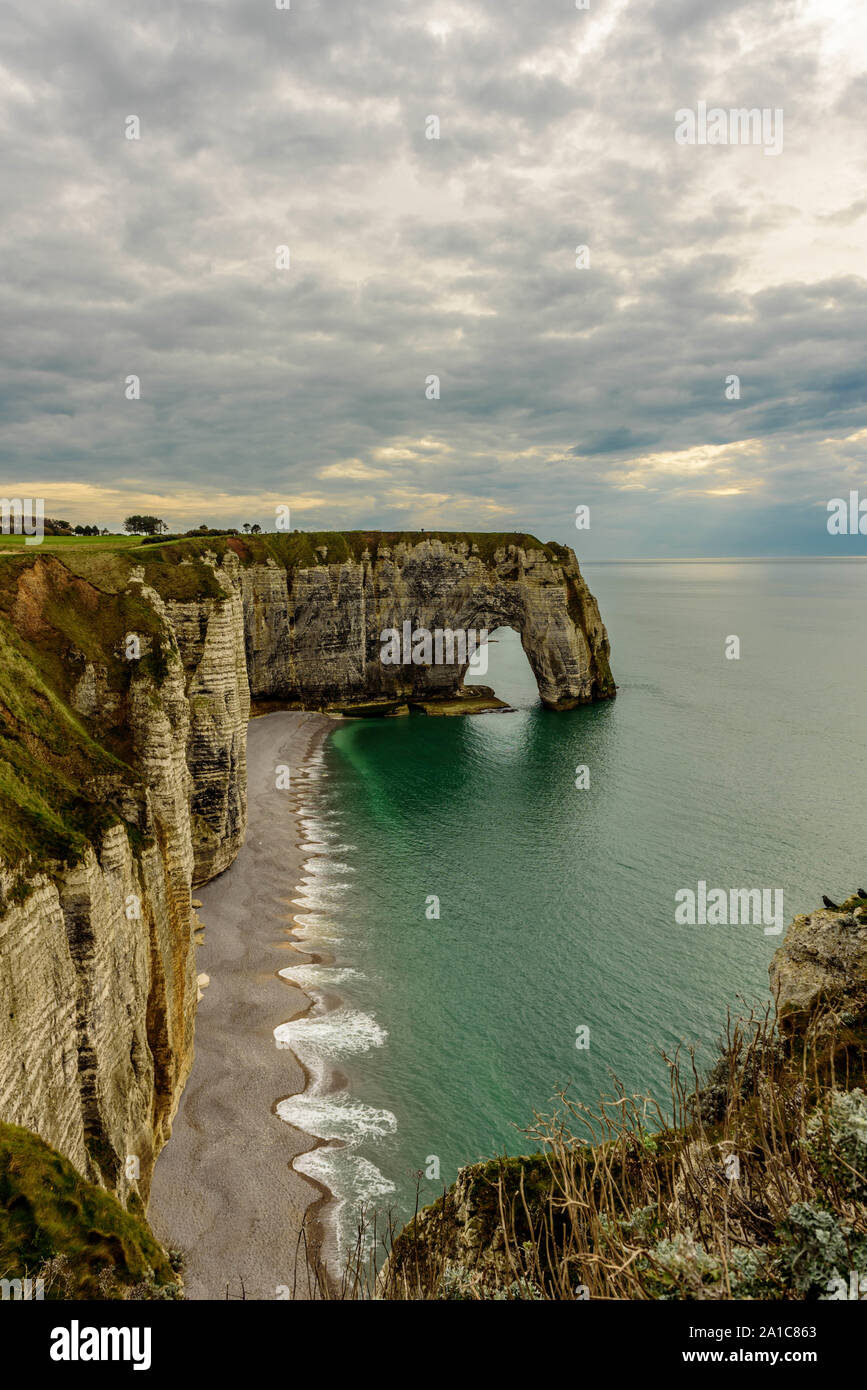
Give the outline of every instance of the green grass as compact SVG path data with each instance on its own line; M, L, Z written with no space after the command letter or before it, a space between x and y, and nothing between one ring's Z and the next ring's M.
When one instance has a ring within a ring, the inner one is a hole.
M545 545L527 533L436 531L415 532L359 531L310 531L272 532L255 535L189 537L146 544L136 558L137 562L158 551L165 559L180 549L187 555L201 555L206 548L221 556L232 549L243 563L260 563L270 558L290 569L360 560L366 550L374 560L383 548L393 549L400 544L411 546L431 540L475 545L481 558L490 561L496 550L513 544L525 549L542 551L551 559L559 561L565 554L565 547Z
M141 545L143 537L118 534L107 536L45 536L40 545L26 545L27 537L16 534L0 534L0 553L7 549L15 550L20 549L35 553L48 550L66 550L82 547L94 550L100 550L137 547Z
M21 874L49 869L54 862L75 864L108 826L122 819L117 807L124 791L137 785L128 713L129 684L144 673L161 680L167 661L166 637L159 614L135 592L107 592L75 576L76 565L32 553L0 560L0 860ZM112 699L92 723L73 709L74 692L89 662L100 671ZM131 631L145 639L143 660L136 664L124 660L124 637ZM84 566L115 567L115 557L87 554Z
M114 1196L85 1180L68 1160L28 1130L0 1122L0 1279L47 1276L45 1298L121 1298L135 1285L138 1297L159 1286L177 1286L167 1255L153 1235L143 1215L123 1208ZM57 1280L53 1282L48 1262L54 1260Z
M547 550L536 538L524 533L429 531L382 532L378 531L305 532L269 533L262 536L241 538L254 552L262 544L271 556L290 567L323 563L338 563L348 560L360 560L366 550L374 560L384 548L392 549L401 544L410 546L433 540L455 543L465 542L476 546L481 559L491 561L496 550L509 545L520 545L526 550Z
M199 554L209 548L222 556L230 547L246 562L262 561L269 556L290 567L342 562L360 559L366 549L374 559L381 548L436 539L448 542L462 541L475 544L482 559L490 560L497 548L516 544L527 550L541 550L556 562L565 558L566 548L555 543L544 544L527 533L466 532L433 530L393 532L367 531L311 531L271 532L258 535L183 537L164 541L150 540L145 544L145 537L114 534L106 537L46 536L39 546L27 545L24 535L0 535L0 554L20 550L32 554L83 550L96 552L137 550L136 560L148 559L158 550L165 555L180 548L186 555ZM325 558L318 552L322 546L327 552Z
M83 723L62 701L4 625L0 624L0 858L11 868L47 869L53 861L77 863L99 832L120 818L102 797L87 792L97 778L110 778L118 785L136 780L132 769L93 738Z

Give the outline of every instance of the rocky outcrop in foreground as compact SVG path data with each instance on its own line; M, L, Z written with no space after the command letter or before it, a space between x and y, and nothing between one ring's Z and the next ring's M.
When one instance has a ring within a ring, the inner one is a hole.
M517 628L546 704L557 710L614 694L605 629L571 550L526 536L294 533L253 538L214 538L124 549L29 550L0 556L0 1119L38 1133L88 1178L127 1200L147 1197L154 1160L166 1140L191 1063L197 997L191 888L227 868L243 842L246 824L246 731L251 699L351 713L401 713L411 705L459 709L466 666L384 665L379 658L383 628Z
M804 1020L824 1008L833 1018L840 1009L861 1012L867 1004L867 899L855 894L837 908L824 908L795 918L770 965L771 990L777 1002L782 1025L791 1029L803 1026Z
M642 1098L618 1096L594 1109L564 1106L533 1129L540 1151L521 1157L498 1158L466 1167L438 1201L422 1210L398 1237L377 1284L379 1297L431 1299L553 1299L826 1300L867 1298L867 900L858 893L840 905L795 918L769 969L777 1012L732 1023L708 1074L697 1084L691 1063L672 1061L672 1095L680 1097L669 1122Z

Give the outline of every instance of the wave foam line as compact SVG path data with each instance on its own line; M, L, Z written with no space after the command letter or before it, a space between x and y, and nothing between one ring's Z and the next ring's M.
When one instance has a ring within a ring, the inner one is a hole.
M309 986L329 987L353 980L361 980L365 978L362 973L352 967L328 966L315 963L287 967L278 972L280 977L303 989Z
M340 1207L351 1201L355 1204L372 1202L395 1191L395 1185L369 1160L348 1149L320 1147L296 1157L293 1162L295 1170L317 1181L326 1187ZM338 1248L345 1243L338 1237Z
M350 1096L349 1091L344 1091L323 1095L307 1092L287 1098L278 1104L277 1112L282 1120L305 1133L326 1140L339 1140L355 1146L370 1138L380 1138L395 1133L397 1126L396 1118L390 1111L366 1105Z
M362 1053L383 1045L389 1035L371 1015L350 1008L342 1007L320 1016L305 1016L280 1025L273 1030L277 1048L292 1049L303 1060L306 1052L318 1057L336 1057Z

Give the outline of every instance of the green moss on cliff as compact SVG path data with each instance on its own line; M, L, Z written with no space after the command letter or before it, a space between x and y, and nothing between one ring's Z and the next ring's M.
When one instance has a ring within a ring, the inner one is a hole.
M36 870L47 868L52 860L78 862L88 843L98 839L101 830L119 818L103 798L86 794L97 778L133 782L133 771L93 739L82 722L58 696L0 622L0 859L11 868L27 863Z
M154 1237L142 1214L125 1210L111 1194L84 1180L71 1163L30 1131L0 1123L0 1278L45 1278L45 1298L108 1298L177 1296L179 1289L167 1255Z
M54 555L30 554L0 558L0 858L7 867L31 873L50 869L54 862L78 863L90 843L97 843L107 826L123 821L119 808L122 796L139 788L128 709L132 683L149 677L157 685L166 678L172 639L158 613L136 585L115 593L126 557L88 553L81 564L72 565ZM84 681L90 684L93 718L78 713L76 693ZM127 660L126 641L134 633L141 643L141 660ZM194 584L215 584L213 572L202 565ZM135 850L141 848L141 837L134 826L126 826Z

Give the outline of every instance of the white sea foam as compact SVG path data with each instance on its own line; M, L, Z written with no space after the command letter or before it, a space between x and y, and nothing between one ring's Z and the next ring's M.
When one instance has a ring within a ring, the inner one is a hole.
M340 812L319 806L313 806L301 805L296 808L296 815L302 824L309 824L320 826L322 822L340 818Z
M336 844L323 841L309 840L299 844L299 849L304 852L323 856L328 855L348 853L355 850L357 846L349 844Z
M362 1053L383 1045L388 1034L370 1014L344 1007L319 1016L306 1016L283 1024L274 1029L274 1036L278 1048L292 1049L303 1059L307 1052L319 1057L332 1057Z
M303 942L306 948L314 949L320 945L330 948L341 944L345 940L342 936L331 933L320 925L316 925L311 928L306 926L299 928L297 939Z
M325 1013L313 1012L273 1029L276 1047L295 1051L313 1075L307 1090L278 1103L277 1112L286 1124L339 1146L321 1147L294 1159L295 1170L320 1183L332 1193L336 1206L333 1210L338 1254L353 1239L352 1222L359 1206L374 1203L392 1194L396 1187L371 1160L354 1151L360 1146L394 1134L398 1124L392 1112L365 1104L345 1090L336 1093L323 1090L334 1060L382 1046L388 1035L372 1015L345 1005ZM357 846L341 842L338 826L345 817L327 805L328 789L314 784L327 780L324 749L305 764L303 789L295 816L303 838L299 848L304 857L301 881L295 888L294 906L306 910L295 915L296 927L305 940L337 944L341 938L329 934L339 929L340 902L352 885L344 880L357 872L345 859ZM303 989L327 989L365 978L351 966L297 963L280 969L281 977Z
M291 900L292 904L303 910L304 915L310 913L315 914L316 923L334 929L338 924L330 915L340 908L339 900L329 896L324 897L316 893L310 894L302 894Z
M335 873L355 873L355 868L345 863L328 859L311 858L305 861L302 866L305 872L316 877L328 875Z
M302 878L302 882L296 887L308 898L328 896L342 896L351 885L344 882L323 882L318 878Z
M351 1202L355 1204L371 1202L395 1192L395 1186L371 1161L353 1152L352 1148L336 1148L320 1147L294 1158L294 1169L324 1184L340 1204Z
M345 983L352 980L363 980L364 976L357 970L349 967L329 966L316 963L300 964L282 969L278 972L282 978L303 988L314 986L325 988Z
M335 929L338 924L327 917L323 916L321 912L297 913L294 918L298 927L306 931L329 930Z
M356 1146L369 1138L379 1138L395 1133L397 1126L396 1118L390 1111L372 1107L352 1098L347 1090L323 1095L307 1092L282 1100L277 1107L277 1113L285 1122L306 1133L327 1140L338 1139Z

